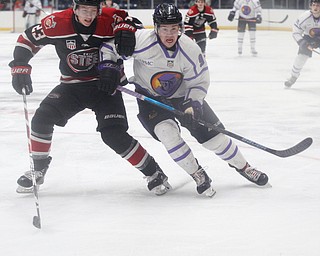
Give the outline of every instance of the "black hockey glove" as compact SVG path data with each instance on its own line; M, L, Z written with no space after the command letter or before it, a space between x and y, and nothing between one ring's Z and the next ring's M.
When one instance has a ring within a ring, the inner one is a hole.
M114 27L115 43L116 49L119 55L123 56L131 56L133 53L135 48L136 42L135 33L137 29L137 28L134 22L131 17L127 17L125 21L120 22Z
M262 19L261 15L257 15L256 19L256 23L259 24L263 23L262 22Z
M202 117L203 111L201 104L197 101L192 101L191 99L187 99L180 104L180 110L184 112L184 115L179 118L179 120L182 126L192 128L190 129L195 129L200 124L196 121L198 120Z
M100 63L99 62L98 68L100 76L100 80L98 84L99 91L100 90L101 90L105 92L109 95L111 95L115 93L116 89L120 82L121 70L118 64L112 61L104 61Z
M212 28L209 34L209 39L213 39L216 38L219 30L217 27L216 29Z
M229 14L228 19L229 21L233 21L233 20L235 16L235 11L231 11Z
M8 64L11 68L12 81L12 85L15 90L17 93L22 95L22 90L24 87L26 94L26 95L30 95L33 91L31 76L31 72L32 68L29 64L12 61Z

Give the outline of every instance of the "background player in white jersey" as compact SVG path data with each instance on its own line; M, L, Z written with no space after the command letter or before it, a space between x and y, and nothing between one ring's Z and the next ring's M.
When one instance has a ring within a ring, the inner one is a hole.
M39 23L39 17L41 12L42 6L42 5L40 0L26 0L24 8L23 17L27 18L26 19L25 27L26 29L30 27Z
M112 1L114 0L105 0L104 4L102 5L105 7L111 8L120 9L120 6L116 3Z
M268 180L267 175L250 166L235 143L225 135L199 125L195 119L199 118L220 127L224 127L218 118L205 100L210 81L208 66L199 47L182 32L182 17L177 7L171 4L163 3L156 7L153 17L155 30L137 30L136 35L136 46L132 55L134 59L134 76L131 81L136 87L136 91L177 108L186 113L182 116L176 117L173 113L144 101L138 100L139 111L138 118L147 131L157 140L163 144L174 161L188 173L196 181L198 193L212 196L215 192L211 186L211 180L195 158L189 147L181 136L178 120L182 126L188 129L193 137L208 150L212 151L250 181L261 186L265 185ZM116 64L116 60L120 57L116 52L114 44L107 42L101 46L101 53L102 63ZM113 94L118 83L106 82L106 92ZM117 77L117 69L110 69L110 73Z
M262 18L261 14L262 10L259 0L235 0L233 8L230 12L228 18L229 21L233 21L237 11L239 12L238 29L237 27L238 35L238 54L240 55L242 54L243 44L245 33L246 27L248 24L249 34L250 40L251 52L253 56L257 55L257 52L255 48L256 40L256 24L260 24L262 22Z
M312 57L312 50L320 46L320 0L310 0L310 9L299 16L293 27L293 37L299 46L298 54L295 59L293 65L291 73L291 77L285 82L285 86L289 88L294 84L299 76L301 71L307 60L307 59Z

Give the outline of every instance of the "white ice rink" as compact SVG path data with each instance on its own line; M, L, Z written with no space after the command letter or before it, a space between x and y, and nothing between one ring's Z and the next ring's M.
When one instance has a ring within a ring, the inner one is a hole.
M136 118L137 110L135 98L124 94L130 125L130 133L140 141L158 161L175 189L160 198L148 191L142 175L103 144L96 129L95 115L88 109L71 119L65 128L56 127L51 152L53 160L47 174L45 183L40 189L40 206L43 229L39 230L33 227L32 218L36 213L33 195L20 195L15 192L17 178L28 169L29 164L22 98L12 89L10 70L8 66L18 34L0 33L0 166L1 170L0 187L0 254L4 256L104 256L239 256L313 256L320 255L320 90L319 67L320 55L315 55L307 63L299 79L291 89L284 89L283 83L290 74L291 67L298 49L289 32L257 31L257 57L250 57L248 32L246 35L243 56L237 56L237 31L220 31L217 39L208 41L207 56L211 77L211 87L206 99L229 130L269 147L279 149L290 147L307 137L312 137L314 142L310 148L298 155L283 159L236 141L242 152L250 163L268 174L272 188L258 188L247 181L216 156L202 147L183 129L183 134L201 164L207 167L207 172L213 179L213 185L218 194L212 199L197 195L192 179L171 160L161 144L151 139ZM34 92L28 99L30 118L46 94L57 84L59 79L58 60L53 47L47 45L31 61ZM126 61L127 76L132 74L130 61Z

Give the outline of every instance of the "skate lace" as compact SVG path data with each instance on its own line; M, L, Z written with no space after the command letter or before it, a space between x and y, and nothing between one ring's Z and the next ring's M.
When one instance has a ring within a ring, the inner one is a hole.
M191 175L192 177L195 181L197 185L198 186L199 186L205 182L205 180L204 169L202 168L198 170L193 174Z
M38 178L42 178L44 176L42 172L40 171L34 171L36 181ZM32 175L31 171L28 171L24 173L24 176L28 178L30 180L32 180Z
M249 167L245 169L244 172L251 180L257 181L259 178L261 174L262 173L253 167Z

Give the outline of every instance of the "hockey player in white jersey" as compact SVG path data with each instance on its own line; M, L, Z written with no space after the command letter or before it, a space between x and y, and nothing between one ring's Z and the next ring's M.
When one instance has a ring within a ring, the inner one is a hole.
M306 11L302 14L299 17L294 24L293 29L293 37L299 46L298 54L295 59L293 65L291 72L291 76L285 83L285 87L289 88L294 84L299 76L301 71L305 64L308 59L312 57L312 53L313 49L319 48L320 44L320 0L310 0L310 10Z
M240 55L242 54L243 44L245 34L246 26L248 25L250 41L251 51L252 55L255 56L258 54L255 48L256 40L256 24L260 24L262 21L262 9L259 0L235 0L233 8L230 12L228 18L229 21L233 21L237 11L239 12L238 27L237 29L238 33L238 54Z
M42 9L42 5L40 0L26 0L24 8L23 17L27 18L26 19L25 28L26 29L39 23L40 10Z
M144 101L138 100L139 112L138 117L143 126L154 138L162 143L173 160L195 180L197 187L197 193L212 196L216 193L211 185L212 181L194 156L190 148L181 136L179 124L188 129L193 137L205 148L213 152L250 181L260 186L265 185L268 181L268 176L255 168L251 167L243 156L235 143L225 135L200 125L194 120L198 118L223 128L223 125L205 100L210 81L209 70L205 59L198 45L182 32L182 16L177 7L172 4L163 3L156 7L153 17L155 29L150 31L144 29L136 31L136 46L132 53L134 76L129 80L136 86L136 91L181 110L185 113L182 117ZM110 66L110 81L105 80L105 92L113 94L118 83L113 82L112 77L120 77L116 62L119 57L127 60L127 57L118 55L116 51L119 47L109 42L102 44L100 56L101 60L100 66Z

